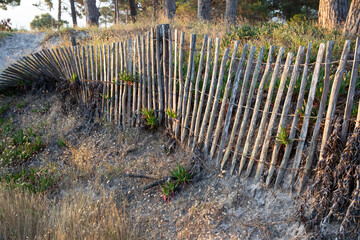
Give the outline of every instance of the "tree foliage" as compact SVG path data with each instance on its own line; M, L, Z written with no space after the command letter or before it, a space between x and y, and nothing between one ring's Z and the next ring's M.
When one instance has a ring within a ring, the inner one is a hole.
M60 23L60 27L64 25L69 23L66 21L61 21L59 24L56 19L55 19L48 13L45 14L40 15L42 16L37 15L30 24L31 29L34 30L49 29L54 28L58 28L58 27Z
M3 10L7 10L7 7L8 5L13 6L18 6L20 5L20 1L22 0L0 0L0 8L5 9Z

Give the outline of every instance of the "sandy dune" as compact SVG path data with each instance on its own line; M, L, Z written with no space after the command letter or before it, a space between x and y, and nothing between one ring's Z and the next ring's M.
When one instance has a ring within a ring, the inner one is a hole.
M38 33L14 33L0 40L0 73L8 66L15 62L21 57L34 52L42 50L42 43L46 36L46 32L40 32Z

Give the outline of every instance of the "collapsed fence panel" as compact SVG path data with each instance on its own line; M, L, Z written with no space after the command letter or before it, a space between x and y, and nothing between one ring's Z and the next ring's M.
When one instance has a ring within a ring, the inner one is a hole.
M350 41L346 41L337 68L333 83L331 83L333 41L319 45L316 62L310 63L312 45L299 47L295 62L293 52L286 53L283 47L279 47L274 64L275 46L270 46L267 53L265 47L257 49L245 43L242 47L239 41L235 41L231 55L229 49L221 47L220 38L216 39L213 48L213 39L207 36L190 35L188 41L185 37L185 33L171 29L169 25L162 25L132 39L101 46L80 46L46 49L22 58L7 68L0 76L0 90L37 81L58 82L65 84L78 84L80 88L77 93L83 104L95 103L105 119L123 128L146 126L150 128L164 126L184 147L189 146L191 151L200 150L205 158L220 169L248 177L254 176L255 182L263 179L268 186L272 184L277 188L287 179L285 187L297 186L300 193L311 177L314 162L318 157L323 160L322 152L331 132L332 121L338 114L343 120L341 138L344 143L354 128L359 126L360 114L358 100L358 70L360 59L360 44L357 38L352 60ZM344 110L339 108L338 102L344 74L351 66L351 72ZM317 143L321 137L321 145ZM353 109L357 110L356 117Z

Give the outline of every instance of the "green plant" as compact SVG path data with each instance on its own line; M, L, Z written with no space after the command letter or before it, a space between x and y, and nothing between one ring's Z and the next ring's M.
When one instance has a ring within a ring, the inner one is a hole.
M6 112L6 111L10 109L10 104L8 103L5 105L0 107L0 114L2 114Z
M140 111L142 111L143 117L145 121L145 124L151 129L153 129L157 127L158 125L158 117L155 116L155 112L154 109L150 109L144 108Z
M104 95L100 94L102 98L103 97L105 99L110 100L111 99L109 91L106 91L108 92Z
M78 80L79 80L79 78L77 74L75 73L73 73L72 78L69 79L70 84L72 84Z
M169 108L166 110L166 113L168 116L176 121L178 121L177 118L178 116L176 111Z
M64 147L67 146L66 140L62 137L58 138L58 143L60 147Z
M25 103L23 102L21 102L17 104L17 107L19 110L23 108Z
M169 203L170 203L170 198L171 196L174 197L174 191L176 186L174 184L171 180L170 181L163 184L162 187L162 195L163 199Z
M287 145L293 141L294 141L293 139L289 139L289 137L286 131L286 129L281 126L280 127L280 131L276 137L277 142L278 142L286 146Z
M131 74L130 74L125 71L123 72L118 74L119 79L124 82L130 85L133 85L136 81L135 82L135 77ZM115 83L117 84L121 83L119 82ZM113 82L115 82L114 79Z
M177 165L175 169L173 171L169 170L170 174L176 179L176 187L179 183L183 183L185 184L191 181L192 174L184 167L177 163L176 165Z
M36 169L32 168L28 170L24 169L20 171L8 174L1 178L0 179L5 182L8 187L13 188L21 188L30 192L33 193L43 192L46 191L54 186L56 181L53 173L49 172L48 169L42 168Z

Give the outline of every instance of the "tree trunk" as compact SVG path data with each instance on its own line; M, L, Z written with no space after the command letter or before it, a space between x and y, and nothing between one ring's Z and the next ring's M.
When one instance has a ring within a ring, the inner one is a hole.
M114 0L114 24L117 24L118 22L119 17L119 13L118 0Z
M97 25L97 26L99 25L99 21L100 13L96 5L96 0L84 0L85 9L86 15L86 20L87 26Z
M60 29L61 22L61 18L62 4L62 0L58 0L58 24L57 28Z
M174 15L175 15L176 9L175 0L163 0L163 6L164 12L164 16L168 18L169 19L173 19Z
M225 19L227 23L232 25L235 24L236 20L236 13L238 0L226 0L226 6Z
M75 6L75 0L70 0L71 14L72 19L73 23L73 27L76 27L77 25L77 18Z
M157 21L158 17L159 4L159 0L154 0L153 10L155 11L153 13L154 21Z
M198 0L198 20L201 21L209 21L210 19L210 4L211 0Z
M136 5L135 0L129 0L130 9L130 13L132 21L135 22L136 22L137 10L136 11L137 6Z
M360 33L360 0L352 0L350 8L346 21L344 28L344 32L343 32L345 36L350 37L354 36Z
M320 26L324 28L333 29L340 26L345 22L349 8L349 1L347 0L320 0L318 18L318 22Z

